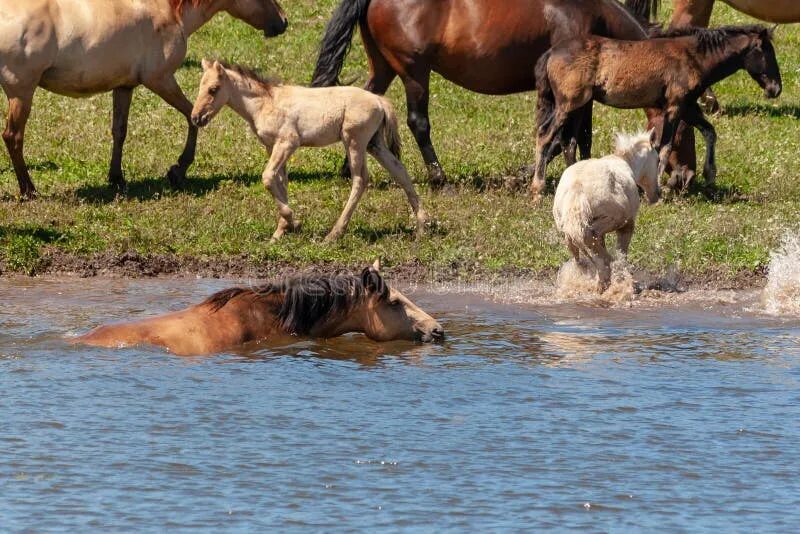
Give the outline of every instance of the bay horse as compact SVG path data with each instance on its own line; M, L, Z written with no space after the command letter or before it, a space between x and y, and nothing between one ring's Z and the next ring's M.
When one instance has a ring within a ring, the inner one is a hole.
M327 26L312 81L312 86L328 86L337 84L355 27L359 27L369 63L370 73L365 88L379 94L384 94L394 79L399 76L405 88L408 111L408 123L428 168L429 182L433 187L444 185L446 178L431 141L431 129L428 110L430 73L435 72L464 88L484 94L499 95L535 90L535 62L556 42L575 39L591 34L626 40L647 39L646 32L635 16L616 0L346 0L342 0ZM589 157L591 149L591 107L587 106L578 139L582 157ZM645 14L649 7L641 4L641 0L627 0Z
M380 264L377 262L357 275L336 274L330 275L301 275L271 282L252 288L236 287L217 292L199 304L171 313L134 322L102 326L69 341L98 347L119 348L149 344L162 347L177 355L196 355L217 353L251 342L263 341L289 335L317 338L331 338L351 332L359 332L376 341L407 340L426 342L441 341L445 335L440 324L401 293L387 284L380 273Z
M656 38L644 41L623 41L597 37L589 37L556 45L542 57L537 65L538 94L537 115L538 136L535 174L530 193L536 197L543 191L546 166L555 143L560 137L562 145L577 134L569 128L586 104L593 100L618 108L662 108L664 117L662 130L659 134L660 174L666 166L678 123L682 120L700 130L706 142L705 180L711 186L716 178L715 148L716 136L714 128L705 118L697 102L698 97L713 84L743 69L759 84L767 98L776 98L782 91L781 75L771 40L771 30L759 25L721 27L712 30L699 28L671 30Z
M394 108L386 98L355 87L311 88L287 85L264 78L247 68L203 59L202 64L204 71L197 98L192 111L192 122L199 127L207 125L225 105L229 106L244 119L271 154L262 178L264 185L272 194L278 206L278 226L272 238L273 242L281 238L286 231L296 230L299 226L288 203L288 176L286 165L292 154L302 146L322 147L341 141L348 153L352 178L352 191L341 215L324 241L332 242L343 234L369 182L366 155L367 151L389 172L404 190L417 220L417 236L423 231L427 217L409 175L400 160L401 143Z
M187 38L222 10L262 31L268 37L282 34L287 26L287 18L276 0L70 0L0 0L0 85L8 98L8 116L3 138L10 156L23 198L33 198L36 192L23 156L25 127L31 110L34 93L37 87L69 97L82 97L113 91L113 147L108 178L112 185L123 188L122 149L127 133L128 116L134 88L143 84L186 117L188 125L187 141L177 164L166 174L172 186L181 186L187 169L194 161L197 131L189 120L192 106L175 80L174 74L184 60L187 52Z
M622 255L627 255L640 205L639 188L644 191L648 202L655 203L659 198L658 155L652 144L651 131L632 135L617 134L615 153L602 158L584 160L568 167L562 175L554 195L553 213L556 229L564 235L565 242L575 261L580 266L582 258L594 265L599 276L600 287L603 292L610 283L612 258L606 249L605 236L611 232L617 232L617 246Z

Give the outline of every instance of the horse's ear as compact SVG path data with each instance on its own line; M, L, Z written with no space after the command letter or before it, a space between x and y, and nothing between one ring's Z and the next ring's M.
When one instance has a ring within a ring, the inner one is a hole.
M372 266L372 268L376 271L380 272L382 269L382 267L380 257L377 257Z
M651 146L655 146L657 142L656 135L656 128L652 128L646 133L648 134L651 145Z
M212 67L221 75L225 75L225 70L222 64L217 60L216 59L213 63Z
M369 294L377 296L382 299L388 297L389 290L379 271L372 267L368 267L363 270L361 275L362 283L365 289Z
M201 61L201 65L204 71L210 69L213 65L213 63L204 57Z

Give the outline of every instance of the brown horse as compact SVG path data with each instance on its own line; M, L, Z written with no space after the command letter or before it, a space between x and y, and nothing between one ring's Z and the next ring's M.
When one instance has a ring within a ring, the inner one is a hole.
M706 141L705 179L710 186L716 178L715 149L716 134L712 125L705 118L696 100L708 87L742 69L746 70L764 91L766 98L776 98L782 91L780 72L771 39L771 29L753 25L724 27L712 30L703 29L673 30L658 38L645 41L623 41L594 37L562 43L553 47L537 64L538 98L538 134L536 171L530 192L536 197L543 191L546 166L555 141L560 138L563 147L576 133L567 127L580 117L581 111L592 99L617 108L661 107L664 119L660 139L660 172L665 168L678 122L682 120L701 131ZM567 149L568 164L574 163L574 156Z
M218 292L199 304L180 311L131 323L103 326L70 341L102 347L119 348L147 344L160 346L178 355L209 354L231 349L246 343L267 340L288 335L328 338L351 332L361 332L371 339L381 341L404 339L426 342L443 340L444 332L439 323L399 292L386 284L379 271L380 263L376 262L372 267L364 269L360 276L344 275L310 275L294 277L253 288L236 287Z
M538 59L553 43L593 34L620 39L638 40L647 38L645 30L626 8L615 0L401 0L343 0L327 26L313 78L312 86L336 85L356 26L359 27L370 65L370 76L365 88L382 95L398 75L404 84L408 107L408 122L427 166L431 185L440 186L446 181L431 141L428 108L430 75L432 71L467 89L486 94L508 94L535 89L535 66ZM591 107L587 106L578 139L582 157L589 157L591 146ZM637 5L642 0L628 0Z
M128 116L134 88L139 85L147 87L184 115L188 123L188 135L183 153L167 175L173 187L182 184L187 170L194 160L197 130L190 120L192 107L173 76L187 54L187 38L219 12L225 11L272 36L281 34L287 27L286 17L276 0L90 0L0 0L0 84L9 100L7 123L3 137L11 159L23 198L32 198L36 192L23 156L24 133L36 88L41 87L52 92L73 97L83 97L113 90L113 148L108 178L112 185L123 187L122 150L127 133Z

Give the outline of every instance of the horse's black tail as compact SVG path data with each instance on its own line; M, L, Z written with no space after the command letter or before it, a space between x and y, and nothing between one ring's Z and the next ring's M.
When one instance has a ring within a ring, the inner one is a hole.
M321 87L338 85L338 78L343 66L345 58L350 48L354 30L359 21L366 15L370 0L342 0L326 28L321 45L320 54L315 68L311 85L315 87Z
M555 109L555 100L554 93L549 78L547 70L547 65L550 58L552 50L548 50L540 57L535 66L536 89L537 91L537 132L541 131L552 120Z
M657 17L659 7L660 7L661 0L625 0L625 6L644 24L650 23L653 18Z

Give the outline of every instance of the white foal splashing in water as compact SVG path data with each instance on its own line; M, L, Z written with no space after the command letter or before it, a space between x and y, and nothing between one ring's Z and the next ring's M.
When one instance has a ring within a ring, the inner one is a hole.
M279 84L262 78L245 68L202 60L204 73L192 115L193 123L199 127L205 126L226 104L247 121L254 132L272 154L262 178L278 205L279 221L272 240L277 240L287 231L296 230L298 226L288 202L288 177L285 163L300 146L323 147L342 141L348 156L353 183L349 199L341 215L325 241L333 241L342 235L369 181L366 159L367 150L389 172L404 190L416 217L418 235L424 228L426 216L408 173L400 161L400 141L397 130L397 120L392 105L387 99L355 87L309 88Z
M579 266L582 256L596 267L603 291L608 286L611 276L611 257L606 248L604 235L613 231L617 232L617 247L626 256L634 230L635 220L640 204L638 186L644 191L650 204L659 200L658 171L659 157L652 145L650 132L632 135L617 134L615 154L598 159L590 159L578 162L565 170L558 185L554 200L553 213L557 230L564 234L566 244Z

